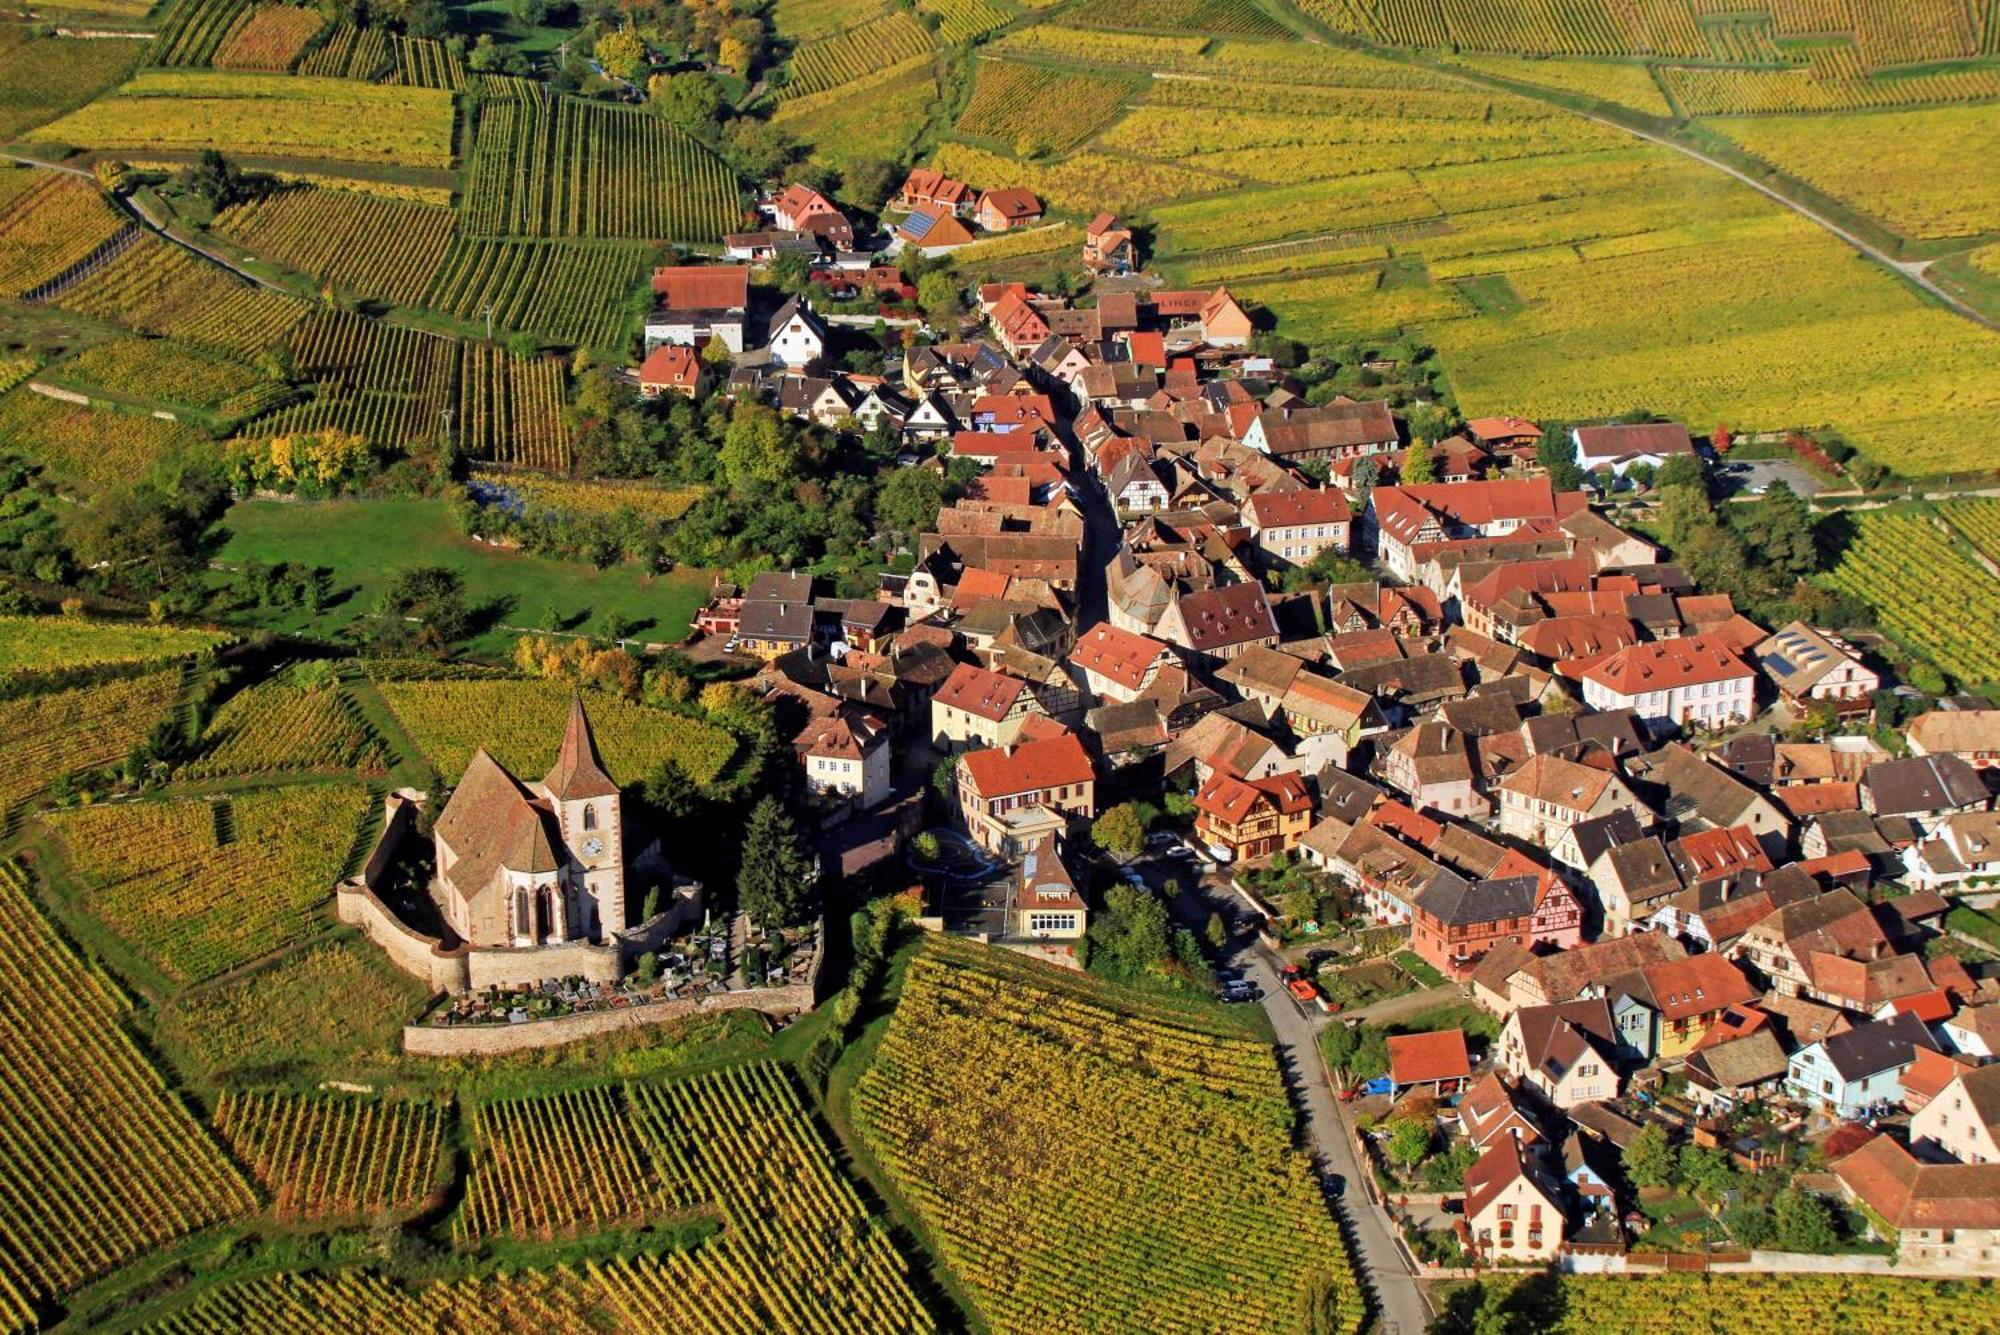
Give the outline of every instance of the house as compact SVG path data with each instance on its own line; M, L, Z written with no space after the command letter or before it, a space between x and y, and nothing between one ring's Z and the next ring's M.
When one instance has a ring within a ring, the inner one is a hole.
M1418 956L1454 979L1465 979L1487 952L1505 940L1526 948L1545 943L1561 950L1581 944L1582 907L1569 887L1551 873L1510 875L1475 881L1441 868L1414 899L1411 944Z
M2000 1164L2000 1064L1961 1069L1941 1091L1912 1115L1909 1132L1913 1148L1932 1146L1961 1164Z
M891 790L891 733L886 723L863 711L845 707L836 714L811 720L793 740L809 793L851 799L862 809L873 808L888 798Z
M1401 440L1386 401L1354 402L1333 402L1320 407L1302 407L1261 412L1242 434L1243 444L1277 459L1293 463L1382 454L1398 449Z
M753 578L740 609L736 643L737 650L770 661L816 642L816 623L810 575L794 572L763 572Z
M1981 770L2000 766L2000 710L1934 710L1919 715L1907 725L1905 736L1912 754L1918 756L1953 756Z
M1789 1069L1783 1046L1773 1029L1762 1028L1725 1042L1697 1048L1686 1057L1683 1068L1690 1097L1706 1111L1726 1111L1748 1101L1761 1100Z
M1083 261L1086 267L1094 272L1124 272L1136 266L1136 255L1132 231L1119 225L1115 216L1107 212L1099 212L1086 227L1083 245Z
M940 204L925 203L919 205L895 228L894 237L904 245L917 250L924 255L936 255L971 243L975 238L971 231L961 222L955 211Z
M801 183L793 183L772 200L768 207L777 228L809 233L823 240L836 251L847 251L853 249L854 239L852 226L844 213L820 193Z
M1690 726L1717 729L1747 721L1755 712L1755 673L1726 641L1712 636L1698 635L1630 645L1580 670L1585 703L1595 710L1631 709L1647 726L1659 729Z
M912 169L890 206L897 211L911 211L926 207L936 207L954 215L969 212L974 204L974 193L971 187L934 169L920 167Z
M1218 768L1194 794L1194 833L1212 849L1234 861L1259 858L1294 848L1313 824L1314 802L1304 780L1298 774L1282 773L1259 779L1245 779Z
M1499 827L1502 833L1542 847L1557 845L1575 825L1623 810L1631 812L1636 820L1649 823L1652 814L1624 782L1609 770L1564 759L1545 752L1531 757L1499 784L1500 814Z
M1287 491L1266 490L1254 494L1241 512L1260 551L1272 562L1290 565L1307 565L1322 552L1330 549L1344 555L1350 550L1351 510L1345 495L1338 489L1324 487Z
M728 260L764 263L785 255L796 254L814 258L821 254L820 240L810 232L779 229L767 229L748 233L726 234L723 238L723 256Z
M1863 1208L1872 1230L1895 1241L1897 1268L1908 1273L2000 1276L2000 1164L1941 1164L1921 1162L1886 1132L1830 1165L1845 1194Z
M931 744L941 751L972 747L1004 747L1016 741L1027 718L1039 712L1036 701L1025 680L967 663L958 664L931 699Z
M1199 310L1199 325L1204 343L1221 348L1246 348L1255 332L1254 321L1245 308L1223 287L1219 287L1202 300Z
M1400 486L1374 488L1370 505L1377 537L1378 553L1386 569L1408 583L1418 581L1417 549L1461 538L1503 538L1525 529L1530 534L1551 532L1565 518L1588 507L1582 492L1555 493L1546 477Z
M1011 858L1019 856L1045 835L1064 832L1070 819L1089 819L1096 814L1094 769L1078 737L1064 730L1051 737L962 753L957 762L956 775L961 817L970 835L985 849Z
M1979 772L1970 764L1953 755L1926 755L1874 763L1864 771L1860 784L1861 809L1875 817L1908 817L1924 826L1951 813L1985 809L1992 799Z
M558 948L568 946L608 947L612 978L616 976L616 937L629 922L625 898L627 845L619 787L604 771L581 696L574 698L553 766L539 783L523 784L483 748L477 750L438 816L432 832L436 871L432 894L444 923L474 956L508 959L499 969L510 980L576 975L581 956ZM476 982L482 972L476 958L469 974Z
M1165 643L1102 621L1080 637L1069 657L1070 664L1082 673L1086 690L1096 699L1127 703L1137 700L1154 682L1163 668L1174 665L1173 653Z
M1675 822L1683 833L1736 826L1747 827L1772 856L1783 854L1790 830L1790 820L1781 807L1768 796L1682 744L1671 743L1657 751L1631 760L1626 767L1636 790L1666 819Z
M1261 585L1246 582L1185 593L1173 598L1151 633L1158 638L1185 649L1191 667L1212 669L1253 647L1275 645L1279 637L1277 624Z
M1473 1149L1483 1151L1504 1138L1529 1145L1543 1138L1542 1130L1533 1116L1523 1107L1503 1078L1497 1072L1489 1072L1465 1091L1456 1108L1461 1129Z
M1830 704L1840 715L1866 712L1872 708L1872 694L1882 685L1880 675L1863 664L1855 653L1842 642L1799 621L1793 621L1758 643L1752 650L1752 657L1788 706L1799 712L1819 701Z
M773 316L769 326L768 349L772 364L791 369L801 369L819 361L826 352L827 330L804 298L794 296L787 300Z
M974 212L975 220L981 228L990 232L1004 232L1012 229L1030 226L1040 221L1043 215L1043 205L1032 192L1018 187L984 191L979 197Z
M749 267L740 264L656 267L651 283L656 305L645 321L644 345L647 352L664 343L697 347L718 338L731 354L741 354L745 347L745 322L748 303Z
M1791 1055L1786 1090L1801 1101L1822 1106L1839 1118L1860 1119L1871 1109L1902 1102L1901 1076L1919 1049L1938 1050L1922 1020L1906 1012L1889 1019L1871 1021L1798 1049Z
M1563 1247L1565 1223L1561 1193L1533 1153L1513 1137L1505 1137L1492 1144L1465 1173L1464 1223L1473 1248L1490 1262L1503 1260L1538 1265L1553 1260Z
M1153 462L1136 449L1121 454L1105 478L1105 490L1115 509L1122 514L1140 514L1165 510L1170 504L1170 493Z
M1705 1036L1711 1027L1731 1008L1756 1000L1760 992L1733 962L1716 953L1700 953L1677 960L1652 963L1617 981L1613 987L1645 1005L1654 1019L1651 1040L1643 1049L1650 1061L1668 1060L1688 1054Z
M1903 853L1904 880L1914 888L1934 890L1974 880L2000 879L2000 813L1988 811L1958 812L1933 825L1929 836Z
M1471 1066L1463 1029L1454 1029L1420 1033L1391 1035L1387 1040L1392 1097L1400 1098L1404 1093L1420 1089L1434 1096L1442 1097L1463 1092L1470 1079Z
M1088 923L1087 905L1064 859L1060 837L1054 833L1045 834L1026 851L1014 886L1008 917L1009 935L1039 941L1073 941L1084 936Z
M1441 812L1465 818L1484 818L1489 808L1486 799L1474 791L1474 770L1465 735L1443 721L1430 721L1406 730L1390 745L1382 759L1382 779L1408 796L1415 809Z
M642 362L639 373L640 396L651 399L674 393L695 401L704 397L709 387L710 378L708 368L700 354L693 347L683 344L663 343L651 349Z
M1504 1026L1496 1050L1496 1065L1522 1084L1534 1088L1551 1106L1566 1109L1585 1102L1616 1098L1621 1084L1615 1064L1617 1033L1608 1004L1602 996L1551 1005L1528 1006L1517 1009Z
M1888 940L1868 906L1847 889L1837 889L1815 897L1787 903L1747 929L1726 952L1762 975L1777 990L1791 996L1815 996L1813 957L1880 958L1888 953Z
M1687 428L1680 423L1655 423L1579 427L1571 429L1578 467L1588 473L1608 468L1615 476L1621 476L1634 465L1644 465L1657 471L1669 458L1679 455L1693 456L1696 452Z
M2000 1056L2000 1004L1967 1005L1942 1025L1943 1039L1952 1051L1982 1061L1992 1061Z

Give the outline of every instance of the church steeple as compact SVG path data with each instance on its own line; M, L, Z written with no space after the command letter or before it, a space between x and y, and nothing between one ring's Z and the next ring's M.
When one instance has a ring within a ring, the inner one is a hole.
M559 754L543 785L552 798L560 802L617 795L619 789L603 768L581 697L573 694L572 705Z

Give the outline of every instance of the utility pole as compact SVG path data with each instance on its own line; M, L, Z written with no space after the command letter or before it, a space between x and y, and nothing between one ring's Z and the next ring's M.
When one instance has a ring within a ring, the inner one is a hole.
M481 312L485 320L486 340L490 345L493 337L492 323L493 313L493 307L490 302L482 305Z
M450 406L441 408L444 430L444 443L448 450L452 446L451 428L453 412Z

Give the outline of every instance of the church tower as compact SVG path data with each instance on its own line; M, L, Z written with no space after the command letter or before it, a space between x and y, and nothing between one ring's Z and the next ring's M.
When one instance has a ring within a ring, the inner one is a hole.
M600 943L627 926L624 896L622 815L619 790L603 768L580 696L574 696L559 753L542 786L556 814L564 846L573 862L570 887L577 894L581 934Z

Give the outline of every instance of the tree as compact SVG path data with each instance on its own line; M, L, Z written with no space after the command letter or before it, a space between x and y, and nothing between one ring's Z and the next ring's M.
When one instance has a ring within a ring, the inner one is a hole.
M237 201L244 194L241 173L218 151L205 148L184 176L184 184L188 192L201 199L218 211Z
M1817 1195L1793 1186L1780 1191L1772 1205L1773 1238L1781 1250L1824 1254L1838 1246L1839 1239L1832 1212L1824 1201Z
M1362 1079L1372 1079L1386 1074L1390 1066L1387 1045L1388 1031L1378 1027L1369 1027L1362 1030L1358 1047L1350 1063L1351 1073Z
M648 83L649 99L664 119L684 129L701 130L714 122L723 105L722 90L714 78L705 72L691 71L675 75L655 75Z
M448 33L450 20L445 0L410 0L405 14L404 25L407 35L417 38L442 39Z
M83 566L103 569L114 583L155 590L166 587L194 564L192 527L170 498L149 485L107 492L92 503L68 510L62 526L68 546Z
M1664 1129L1649 1122L1621 1152L1621 1162L1627 1176L1635 1185L1658 1187L1668 1185L1673 1162Z
M1584 482L1584 475L1577 462L1577 454L1574 440L1567 432L1551 431L1542 435L1536 446L1537 462L1547 473L1554 488L1559 491L1577 490Z
M945 757L936 762L931 770L930 781L932 789L947 805L954 799L956 791L956 760L951 757Z
M700 788L677 760L670 756L659 760L647 774L642 789L643 800L665 819L677 821L693 815L700 808L702 797Z
M1421 1161L1429 1151L1433 1129L1422 1121L1411 1118L1400 1118L1393 1123L1387 1146L1388 1157L1400 1166L1409 1167Z
M1116 855L1129 858L1137 855L1143 846L1145 826L1136 803L1126 802L1110 808L1097 818L1091 828L1093 840L1102 848Z
M919 305L932 321L956 320L964 311L959 285L948 272L940 269L924 273L917 283Z
M1279 903L1283 915L1292 922L1301 924L1317 919L1321 897L1312 889L1305 886L1287 892Z
M1679 1158L1679 1169L1682 1180L1692 1189L1706 1198L1713 1199L1729 1188L1733 1183L1735 1175L1728 1157L1716 1149L1687 1145L1682 1148Z
M1436 461L1428 442L1414 439L1405 454L1400 473L1400 482L1404 485L1422 485L1435 482L1437 478Z
M753 51L750 45L734 35L723 38L718 47L717 65L740 74L748 74L753 58Z
M1356 462L1350 474L1354 507L1357 512L1365 510L1380 476L1380 464L1371 457L1364 457Z
M810 262L803 253L787 253L774 260L769 267L769 282L786 295L798 295L806 292L811 282Z
M848 163L843 171L842 193L850 201L868 210L877 210L889 199L899 183L900 177L894 165L880 158L863 158Z
M1373 583L1374 575L1365 565L1333 547L1322 549L1307 565L1288 568L1280 578L1281 587L1287 592L1324 587L1330 584L1357 583Z
M797 456L788 439L785 425L773 408L745 399L732 409L719 457L726 478L732 488L740 490L757 483L784 484L794 479L798 465Z
M530 30L544 25L548 19L550 7L549 0L509 0L507 8L510 15L520 28Z
M752 810L743 834L742 860L737 883L740 906L763 930L797 924L811 906L818 876L816 859L803 845L791 816L775 796L765 795Z
M1323 1057L1328 1067L1336 1071L1346 1068L1354 1059L1360 1047L1360 1035L1356 1029L1345 1024L1335 1023L1323 1031L1321 1040Z
M1708 483L1706 471L1699 457L1692 454L1676 454L1667 458L1656 474L1656 484L1662 489L1675 486L1692 486L1706 494Z
M603 34L596 41L594 54L605 71L614 77L628 81L635 79L648 63L649 59L644 41L631 29L627 28Z
M918 834L912 841L912 848L918 858L930 863L935 863L941 854L941 842L935 833L925 831Z
M1732 1208L1724 1214L1723 1221L1735 1242L1744 1247L1758 1248L1770 1239L1773 1226L1768 1209L1748 1203Z
M1795 581L1819 569L1819 554L1816 541L1814 516L1806 503L1783 481L1771 483L1764 498L1750 507L1744 526L1744 537L1765 563Z
M1219 952L1227 946L1230 936L1226 923L1219 912L1211 912L1205 925L1204 935L1210 946Z

